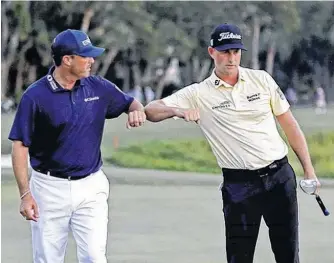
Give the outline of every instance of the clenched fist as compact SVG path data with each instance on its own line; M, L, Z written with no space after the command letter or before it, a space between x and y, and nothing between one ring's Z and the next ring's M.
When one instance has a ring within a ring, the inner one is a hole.
M131 127L139 127L143 125L146 120L146 115L144 111L134 110L136 111L129 112L128 115L128 120L126 124L126 127L129 129L131 129Z
M191 121L195 121L193 122L199 123L200 119L200 116L199 109L176 109L175 112L175 116L183 119L188 122Z

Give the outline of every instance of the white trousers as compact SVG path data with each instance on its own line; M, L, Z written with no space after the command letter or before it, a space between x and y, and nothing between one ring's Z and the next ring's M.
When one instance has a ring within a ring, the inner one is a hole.
M102 170L96 172L85 178L72 181L66 179L62 179L43 174L33 170L30 182L30 186L31 192L38 206L40 216L37 222L31 221L32 236L33 258L33 263L63 263L68 239L68 234L71 229L77 245L77 255L79 263L106 263L106 252L107 234L108 212L109 182Z

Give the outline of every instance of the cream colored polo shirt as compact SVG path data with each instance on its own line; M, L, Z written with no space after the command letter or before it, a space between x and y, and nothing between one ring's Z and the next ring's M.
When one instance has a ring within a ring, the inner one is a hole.
M276 160L283 158L288 152L287 146L279 134L276 125L274 115L279 115L288 111L290 106L281 90L272 77L265 71L239 67L239 80L233 87L217 77L214 71L210 77L199 83L192 84L161 100L168 106L184 108L198 108L200 111L200 127L209 143L220 167L222 168L243 169L256 169L264 167Z

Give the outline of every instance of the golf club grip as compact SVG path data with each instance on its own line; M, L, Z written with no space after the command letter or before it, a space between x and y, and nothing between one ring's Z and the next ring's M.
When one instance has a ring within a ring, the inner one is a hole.
M327 216L330 214L328 210L326 208L319 195L316 195L316 199L324 215Z

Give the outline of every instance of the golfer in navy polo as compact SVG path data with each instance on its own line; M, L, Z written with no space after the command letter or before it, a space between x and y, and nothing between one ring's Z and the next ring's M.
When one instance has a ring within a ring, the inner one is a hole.
M79 263L106 263L106 248L107 234L109 183L107 178L101 169L102 163L100 148L105 120L115 118L124 113L128 114L127 127L139 127L145 122L146 118L142 105L135 99L125 94L112 83L100 76L90 76L91 68L95 58L103 53L105 49L93 46L88 36L82 31L68 29L57 35L51 47L55 66L51 68L48 74L31 85L22 96L9 137L13 142L12 160L14 172L18 185L21 198L20 212L27 220L31 220L33 256L34 263L63 263L68 238L68 234L71 229L77 245L77 254ZM28 179L28 152L32 169L30 183Z

